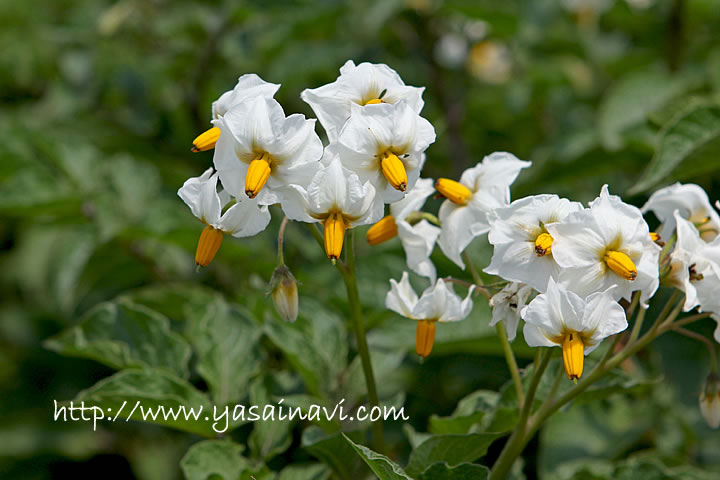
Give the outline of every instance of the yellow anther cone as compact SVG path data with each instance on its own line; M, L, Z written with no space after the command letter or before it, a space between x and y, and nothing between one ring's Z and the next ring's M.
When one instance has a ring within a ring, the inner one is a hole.
M383 103L381 99L377 98L375 98L366 102L365 105L376 104L378 104Z
M419 320L417 324L416 335L416 353L422 357L427 357L431 353L434 342L436 329L435 322L430 320Z
M397 235L398 231L397 225L392 215L388 215L376 223L368 230L366 235L368 243L371 245L377 245L393 238Z
M629 256L624 253L617 251L610 251L605 254L604 259L605 262L610 269L618 275L627 280L635 280L637 276L637 269L634 263Z
M439 178L436 182L435 187L438 192L453 202L459 205L466 205L473 193L467 187L456 181L445 178Z
M547 255L551 254L553 238L550 234L546 233L542 233L535 239L535 249L537 256L541 257Z
M206 151L214 148L217 141L220 135L221 131L219 127L214 127L199 135L193 140L192 149L193 152Z
M324 221L324 241L326 254L333 262L339 258L341 253L344 241L344 238L347 227L341 214L337 213L333 213Z
M650 232L650 236L651 240L655 242L659 240L660 239L660 235L658 233L654 232Z
M247 196L252 199L259 193L266 183L271 173L271 168L269 156L266 154L263 155L255 159L250 163L245 180L245 191Z
M564 367L567 375L570 380L576 380L580 378L583 372L584 354L584 345L579 335L575 332L570 332L565 338L562 345L563 351L563 357Z
M198 266L205 267L213 260L223 240L223 232L210 226L206 226L202 232L196 249L195 262Z
M404 192L407 187L407 175L405 167L401 160L394 153L386 153L381 162L381 168L385 177L392 186L397 190Z

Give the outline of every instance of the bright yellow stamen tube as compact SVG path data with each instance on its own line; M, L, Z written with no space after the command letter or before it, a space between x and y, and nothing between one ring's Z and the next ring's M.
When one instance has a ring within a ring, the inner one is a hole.
M206 151L214 148L217 141L221 133L220 128L214 127L206 131L201 134L194 139L191 150L194 152Z
M206 226L202 232L197 247L195 257L195 263L201 267L205 267L211 263L215 256L223 240L223 232L210 226Z
M535 239L535 250L538 257L542 257L551 253L553 238L550 234L546 233L542 233Z
M252 199L259 193L266 183L271 173L270 156L266 153L265 153L251 161L245 179L245 191L247 196Z
M375 104L379 104L384 102L382 100L378 98L374 98L366 102L365 105Z
M416 335L416 353L423 358L428 357L431 352L434 343L436 328L435 321L427 320L419 320L417 324Z
M347 227L341 213L333 213L324 221L324 236L325 250L328 257L333 263L340 257L344 241L344 238Z
M467 187L456 181L445 178L439 178L436 182L435 187L438 192L453 202L459 205L466 205L473 193Z
M368 230L366 235L368 243L371 245L377 245L393 238L397 235L398 231L397 225L392 215L386 216L375 224Z
M636 279L637 275L637 269L630 257L624 253L618 251L610 250L604 256L604 261L611 270L623 278L631 281Z
M397 190L404 192L407 187L407 175L405 167L401 160L395 154L389 153L385 153L381 162L381 166L382 172L390 184Z
M660 239L660 235L658 233L654 232L650 232L650 237L653 242L655 242L659 240Z
M564 368L569 379L575 381L581 377L583 371L584 355L584 345L579 335L575 332L569 332L562 343Z

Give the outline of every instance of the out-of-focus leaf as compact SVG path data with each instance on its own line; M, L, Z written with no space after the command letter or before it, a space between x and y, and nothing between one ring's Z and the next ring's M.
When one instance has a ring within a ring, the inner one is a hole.
M339 408L336 415L332 420L328 420L324 414L320 411L316 411L318 407L312 407L315 405L321 408L326 408L331 415L336 405L329 405L331 403L310 395L296 394L298 395L286 395L282 397L284 400L283 406L288 409L295 412L298 407L301 413L308 421L313 422L329 434L335 433L340 431L341 425L339 415ZM344 410L343 413L348 414Z
M422 473L419 478L421 480L483 480L487 478L489 474L489 470L486 466L466 463L458 465L454 467L449 467L447 463L441 462L433 464Z
M212 427L212 408L208 397L186 381L163 370L155 369L131 370L122 371L102 380L93 386L80 392L75 399L75 403L83 401L87 405L100 407L108 419L117 417L115 421L137 420L166 426L208 437L216 435Z
M277 480L325 480L330 476L331 472L326 465L315 463L316 464L298 465L291 465L283 469L278 475Z
M687 109L677 115L659 134L659 144L655 155L640 179L631 189L629 193L637 193L650 189L664 180L672 173L676 171L678 178L687 178L694 175L711 172L720 168L720 105L714 104L705 104L701 105L692 105Z
M485 454L489 446L503 434L495 433L477 433L462 435L440 435L431 437L411 452L410 458L406 470L410 476L417 476L435 462L446 462L450 467L476 460Z
M379 350L371 350L370 354L373 367L373 371L378 389L378 394L382 399L397 394L399 390L403 390L402 380L398 376L398 370L405 356L405 351L386 352ZM367 393L365 381L359 354L349 366L346 378L344 380L343 398L353 403L365 397Z
M309 453L331 467L336 474L344 480L353 480L367 476L367 468L355 452L354 448L345 440L346 435L339 433L331 435L326 434L323 430L315 426L310 426L303 431L301 446ZM354 438L353 434L347 434Z
M121 300L116 302L102 304L86 314L79 324L44 342L47 347L61 354L93 359L116 369L135 367L152 367L163 368L181 377L188 376L188 363L191 353L189 344L178 334L170 330L168 318L145 307Z
M271 403L271 398L263 378L257 378L250 386L250 405L261 407L261 411L258 412L261 418L253 423L253 430L249 439L249 444L254 457L266 461L286 450L291 444L290 428L292 423L289 419L280 419L279 408ZM272 416L266 416L266 412L270 411Z
M453 414L447 417L440 417L436 415L431 416L429 420L429 431L434 434L459 434L474 433L488 413L493 411L497 404L499 396L497 392L483 390L479 390L460 400Z
M399 465L394 462L387 457L376 452L362 445L356 444L346 436L343 437L370 468L380 480L413 480Z
M244 446L232 442L228 440L206 440L194 444L186 453L181 460L180 465L187 480L207 480L218 474L222 479L238 479L249 463L242 455Z

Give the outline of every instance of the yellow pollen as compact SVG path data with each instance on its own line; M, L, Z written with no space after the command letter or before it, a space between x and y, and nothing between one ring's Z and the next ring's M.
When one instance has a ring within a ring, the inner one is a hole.
M205 267L211 263L215 256L220 246L223 239L223 232L210 226L206 226L202 231L197 247L195 257L195 263L201 267Z
M575 332L569 332L565 337L562 344L564 368L569 379L575 381L581 377L583 371L584 355L584 345L579 335Z
M416 335L416 353L420 356L424 358L428 357L431 352L434 343L436 328L435 323L437 322L430 320L419 320L417 324Z
M445 178L439 178L436 182L435 187L438 192L453 202L459 205L466 205L472 195L472 193L469 188L456 181Z
M387 152L383 156L381 163L382 172L390 184L397 190L402 192L406 191L407 185L407 175L405 167L401 160L395 154Z
M535 239L535 250L538 257L543 257L543 256L551 254L553 238L550 234L546 233L542 233Z
M637 276L637 268L629 256L621 252L612 250L605 253L603 260L611 270L624 279L634 281Z
M219 127L213 127L196 137L193 141L191 151L196 152L204 151L209 150L214 148L217 141L221 132Z
M397 225L392 215L386 216L375 224L368 230L366 235L368 243L371 245L377 245L391 239L396 236L398 232Z
M245 191L247 196L252 199L259 193L266 183L272 171L270 161L271 161L270 156L266 153L264 153L251 161L245 179Z
M379 104L384 102L382 100L378 98L374 98L366 102L365 105L375 104Z
M324 241L326 254L331 261L335 262L340 256L344 242L344 238L347 226L341 214L339 213L333 213L324 220Z
M661 238L659 233L654 232L650 232L650 237L653 242L657 242Z

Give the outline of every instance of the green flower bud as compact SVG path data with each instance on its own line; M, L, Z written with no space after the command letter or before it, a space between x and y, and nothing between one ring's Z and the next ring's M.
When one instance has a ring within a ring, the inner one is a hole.
M707 378L703 391L701 392L699 400L701 413L708 424L711 428L716 429L720 426L720 376L712 372Z
M297 283L294 276L285 264L282 264L277 267L273 273L270 283L271 293L276 310L283 319L289 322L293 322L297 319L299 307L298 306L298 292Z

